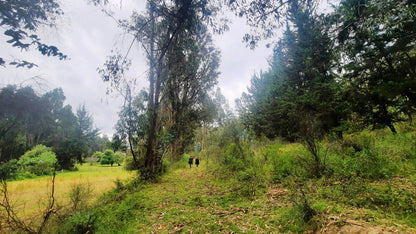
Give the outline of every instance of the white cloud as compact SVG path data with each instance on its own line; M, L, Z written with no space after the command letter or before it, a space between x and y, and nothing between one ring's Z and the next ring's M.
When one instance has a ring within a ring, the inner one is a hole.
M234 100L241 97L242 92L246 91L246 88L249 86L251 78L254 73L258 73L262 70L267 70L268 66L268 57L270 57L272 53L272 48L266 48L265 43L261 43L256 49L252 50L246 46L242 40L244 35L248 30L244 20L244 19L239 18L231 16L233 22L230 26L230 30L222 35L214 35L214 41L216 45L221 51L221 63L220 68L221 74L219 78L219 85L223 94L228 100L233 107L234 103Z

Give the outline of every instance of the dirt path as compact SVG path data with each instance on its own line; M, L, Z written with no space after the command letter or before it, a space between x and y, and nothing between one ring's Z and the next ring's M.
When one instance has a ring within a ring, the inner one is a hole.
M260 224L260 219L252 221L256 217L264 217L266 211L262 211L262 206L248 208L257 204L247 200L241 200L234 194L230 192L230 188L226 184L222 184L214 181L208 174L205 167L203 166L199 168L183 168L172 171L163 176L160 182L151 185L142 192L143 198L146 202L142 221L138 220L136 227L130 231L134 232L155 233L173 233L177 232L192 233L231 233L246 232L250 230L261 232L272 232L273 229Z

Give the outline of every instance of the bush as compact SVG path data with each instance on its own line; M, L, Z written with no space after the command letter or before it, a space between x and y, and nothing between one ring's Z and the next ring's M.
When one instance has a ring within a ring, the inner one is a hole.
M17 163L21 172L28 172L34 175L40 176L41 175L50 175L54 171L55 165L57 161L55 153L49 148L43 145L36 145L32 150L28 151L21 157Z
M224 154L222 154L222 160L223 166L225 166L229 171L234 172L240 171L245 169L248 166L249 162L248 158L253 157L254 153L249 150L248 144L242 144L238 145L234 143L231 143L227 148Z
M89 212L85 213L81 212L78 213L73 216L70 216L65 222L60 228L62 230L58 233L95 233L95 232L97 228L96 222L98 218L97 211L92 211L94 212Z
M92 156L85 158L85 162L90 164L91 165L95 164L95 163L99 162L99 158L97 153L100 153L101 155L101 152L95 152Z
M15 179L17 176L17 171L19 167L18 165L18 161L14 159L7 162L5 162L0 164L0 180Z
M118 152L114 153L112 150L108 149L107 148L100 156L100 162L102 165L106 164L110 164L112 167L114 163L117 163L119 166L122 161L122 154Z
M271 174L271 180L275 183L281 183L289 177L297 177L297 180L302 179L307 176L307 168L303 166L300 160L300 155L306 154L306 150L299 144L292 144L280 145L280 143L269 146L266 150L266 152L268 163L271 167L270 176Z
M240 171L237 176L238 183L236 185L238 189L237 189L240 194L247 197L253 197L262 189L266 188L264 184L265 184L265 177L263 167L262 167L255 162L254 162L244 170Z
M135 165L133 156L127 156L124 161L124 169L130 171L136 170L137 169Z
M396 172L394 165L389 161L393 161L393 156L388 153L391 149L381 148L379 144L383 145L383 140L376 137L374 133L363 132L356 135L350 135L343 140L340 145L334 146L335 150L331 156L330 166L329 170L335 179L348 180L354 177L375 180L382 179L388 177Z
M88 201L91 197L92 193L92 187L88 184L74 184L71 188L70 192L69 193L70 203L73 211L75 212L85 210L88 206Z

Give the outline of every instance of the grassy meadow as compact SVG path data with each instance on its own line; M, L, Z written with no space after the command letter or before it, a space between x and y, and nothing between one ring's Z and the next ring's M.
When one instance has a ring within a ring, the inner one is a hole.
M75 166L79 170L71 171L57 172L55 180L55 197L58 207L64 207L68 206L69 200L69 192L77 185L82 185L86 186L91 190L89 201L93 201L98 198L104 193L114 188L116 180L124 180L132 177L135 173L124 170L122 166L97 165L84 164ZM8 186L9 196L19 216L29 219L41 210L45 209L51 190L52 176L43 176L27 179L8 182Z

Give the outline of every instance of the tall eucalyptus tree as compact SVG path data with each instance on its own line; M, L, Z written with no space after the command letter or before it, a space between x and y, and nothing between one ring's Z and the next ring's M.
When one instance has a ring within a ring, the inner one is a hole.
M159 151L163 144L160 136L165 126L163 120L167 118L163 114L164 110L169 110L172 120L170 125L171 143L183 146L182 138L190 133L186 132L190 126L184 126L185 122L194 124L199 121L196 114L203 103L206 93L216 82L218 62L218 53L211 45L207 25L213 26L214 31L223 29L215 26L214 19L219 8L216 3L200 0L178 0L172 1L159 0L147 2L146 12L142 14L133 13L130 20L119 21L125 30L134 36L134 40L138 42L146 52L148 63L149 86L147 92L146 122L144 139L146 146L143 169L141 167L141 173L144 178L152 178L162 171L162 157L165 150ZM128 68L125 57L119 56L112 56L103 69L100 70L104 81L109 81L116 86L120 81L120 75Z

